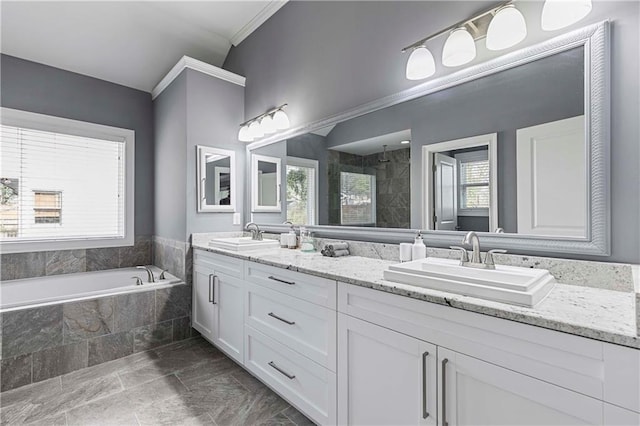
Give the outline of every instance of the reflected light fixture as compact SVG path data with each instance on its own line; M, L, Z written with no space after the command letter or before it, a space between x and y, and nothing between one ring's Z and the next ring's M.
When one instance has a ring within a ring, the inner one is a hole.
M571 25L579 21L588 15L592 9L592 0L546 0L543 6L541 21L542 29L546 31L554 31Z
M410 80L418 80L430 77L434 74L436 69L433 54L424 46L419 46L414 49L409 57L406 67L406 78Z
M455 67L463 65L473 60L476 55L475 41L465 27L459 27L453 30L452 30L443 47L442 60L443 65L449 67Z
M447 67L457 67L468 63L476 57L476 42L486 37L487 49L492 50L500 50L509 48L524 40L527 34L526 23L523 16L513 3L514 0L507 0L499 3L485 10L418 41L402 49L403 53L407 52L411 53L406 65L406 78L410 80L417 80L429 77L435 73L436 65L432 54L426 47L427 42L443 35L448 35L442 51L442 64Z
M525 20L522 13L511 4L498 9L490 23L487 31L486 42L487 49L494 51L506 49L515 45L524 40L527 34L527 30Z
M403 140L399 142L401 143L399 144L410 144L410 140Z
M242 142L251 142L264 136L272 134L280 130L287 130L290 126L290 121L284 110L287 104L282 105L254 118L251 119L241 124L238 134L238 140Z

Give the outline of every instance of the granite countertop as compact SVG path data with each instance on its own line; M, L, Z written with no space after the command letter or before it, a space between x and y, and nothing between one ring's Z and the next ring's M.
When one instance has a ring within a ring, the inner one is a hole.
M323 257L320 253L304 253L298 250L280 249L253 250L249 252L242 253L209 247L197 241L193 241L194 248L330 279L448 306L594 339L640 349L640 338L636 333L635 293L609 290L558 283L545 299L533 308L518 306L392 282L383 279L383 272L388 266L397 262L357 256L350 256L338 258Z

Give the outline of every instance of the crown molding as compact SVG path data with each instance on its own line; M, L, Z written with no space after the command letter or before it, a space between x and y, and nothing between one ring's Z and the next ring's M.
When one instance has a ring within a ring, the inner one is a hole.
M272 0L256 15L231 38L230 41L233 46L237 46L239 44L254 31L259 27L289 1L287 0Z
M183 56L176 64L154 88L151 93L152 95L152 99L154 99L162 93L184 69L188 68L225 81L244 87L245 85L246 78L210 64L203 62L187 56Z

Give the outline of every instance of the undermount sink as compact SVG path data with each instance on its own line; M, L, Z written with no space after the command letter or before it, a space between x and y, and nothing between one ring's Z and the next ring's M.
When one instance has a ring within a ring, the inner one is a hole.
M246 251L260 249L276 248L279 247L279 242L275 240L254 240L250 237L235 237L231 238L220 238L209 240L209 246L211 247L234 251Z
M546 296L555 284L555 278L546 270L497 265L492 269L479 269L460 265L460 261L448 259L428 258L405 263L391 265L384 272L384 279L389 281L454 293L500 302L530 307L534 306Z

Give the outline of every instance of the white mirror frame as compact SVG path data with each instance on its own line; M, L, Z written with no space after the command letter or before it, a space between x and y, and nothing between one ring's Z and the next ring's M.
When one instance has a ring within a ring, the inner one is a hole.
M610 255L610 61L609 21L598 23L558 36L535 45L511 52L496 58L423 83L401 92L381 98L327 118L293 128L284 133L249 144L246 149L248 155L255 149L298 136L391 106L509 69L578 47L584 47L585 101L586 142L587 146L589 170L587 182L589 199L587 223L589 228L586 237L551 237L513 234L479 233L484 248L500 248L523 252L548 252L606 256ZM411 241L416 229L366 228L331 226L309 226L308 228L319 236L368 241L395 243ZM462 231L427 231L424 236L428 244L444 247L460 243ZM260 224L268 232L284 232L288 230L287 226Z
M252 154L251 167L251 192L252 212L282 212L282 200L281 191L282 187L281 182L281 176L282 172L281 165L282 160L280 158L276 157ZM271 163L276 163L276 189L277 193L276 198L276 206L267 206L259 205L259 197L258 193L259 189L259 184L258 163L259 161Z
M237 195L236 186L236 177L237 171L234 151L210 147L208 146L196 145L197 153L197 210L199 213L210 212L235 212ZM207 177L206 174L206 158L207 154L222 155L230 157L230 205L214 205L206 203L205 185Z

